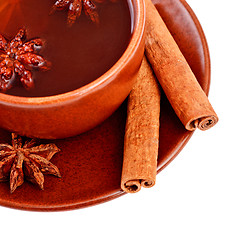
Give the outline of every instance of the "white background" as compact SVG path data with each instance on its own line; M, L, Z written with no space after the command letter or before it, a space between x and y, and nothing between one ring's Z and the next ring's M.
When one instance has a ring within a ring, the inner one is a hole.
M214 128L206 132L196 131L188 144L173 162L162 172L157 177L157 184L151 189L144 189L136 194L129 194L107 203L84 209L64 212L50 213L27 212L0 207L0 223L1 239L60 239L151 239L174 240L206 240L221 239L240 240L240 158L239 154L240 144L239 138L240 134L239 125L240 83L240 25L240 10L238 0L188 0L189 4L195 12L201 23L208 41L211 56L212 70L212 80L209 98L219 116L220 120Z

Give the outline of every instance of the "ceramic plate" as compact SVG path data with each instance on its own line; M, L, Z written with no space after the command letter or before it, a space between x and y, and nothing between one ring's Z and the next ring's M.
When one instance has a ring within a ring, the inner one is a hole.
M38 187L30 183L26 182L11 195L9 191L9 183L0 183L0 205L20 209L42 211L53 211L80 208L111 200L124 194L120 188L121 173L123 152L123 143L126 114L126 100L117 111L112 116L99 126L88 132L78 136L62 140L54 141L61 150L52 160L53 164L58 166L62 176L61 179L50 176L45 176L44 191L39 190ZM203 31L194 13L184 0L155 0L153 1L175 39L205 92L208 93L210 82L210 65L208 48ZM191 132L186 131L181 123L178 119L165 97L163 96L161 104L161 114L160 143L158 163L158 173L168 164L172 161L185 145L191 136ZM10 142L10 133L0 129L0 142Z

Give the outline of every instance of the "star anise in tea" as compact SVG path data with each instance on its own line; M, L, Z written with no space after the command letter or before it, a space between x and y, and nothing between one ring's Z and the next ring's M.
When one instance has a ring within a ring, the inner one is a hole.
M38 50L40 50L43 45L43 41L39 38L33 39L28 41L24 43L23 41L26 36L26 30L21 28L14 38L9 42L4 36L0 34L0 90L5 91L11 88L13 80L16 78L16 74L20 76L20 80L23 86L27 89L33 88L34 84L31 71L33 69L44 70L48 70L50 67L50 62L46 61L43 57L37 54Z
M51 158L61 150L54 144L43 144L36 146L36 140L34 139L28 140L24 142L22 138L16 134L12 132L12 145L6 144L0 144L0 181L7 181L10 177L10 193L15 192L16 188L23 184L24 178L38 185L43 190L44 178L44 174L49 174L61 177L60 173L57 167L50 162Z
M99 17L96 6L92 0L59 0L57 1L56 1L52 8L51 14L52 13L53 13L57 10L63 10L68 8L68 15L67 22L69 26L72 26L73 23L75 23L76 19L80 17L82 10L91 20L91 21L97 24L99 24ZM105 2L105 0L95 0L95 2L101 3ZM118 0L109 0L112 2L116 2Z

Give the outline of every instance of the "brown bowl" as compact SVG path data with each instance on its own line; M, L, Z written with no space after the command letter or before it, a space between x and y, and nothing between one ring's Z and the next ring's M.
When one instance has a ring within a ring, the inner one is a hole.
M144 51L144 37L145 15L144 0L132 0L134 21L133 26L133 33L129 44L125 52L115 65L111 69L94 81L76 90L54 96L44 97L26 97L10 96L0 92L0 125L1 127L24 136L40 138L53 139L64 138L80 134L96 126L110 116L121 104L130 92L140 66Z

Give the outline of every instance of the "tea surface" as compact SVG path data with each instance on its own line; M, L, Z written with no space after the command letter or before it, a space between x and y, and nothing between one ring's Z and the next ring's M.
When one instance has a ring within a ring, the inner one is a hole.
M56 1L52 0L0 0L0 33L9 40L13 38L20 28L26 28L26 40L40 38L44 40L44 45L39 54L52 63L51 69L47 71L32 70L35 87L30 90L26 90L21 84L18 76L15 80L11 89L7 90L6 94L30 97L38 97L54 95L70 91L76 89L89 83L99 77L113 66L118 60L127 48L131 35L131 16L129 8L129 4L127 0L121 0L114 2L107 0L103 3L96 3L99 16L100 24L96 26L82 11L81 15L71 27L67 26L67 19L68 9L61 11L57 11L51 15L49 14L52 7Z

